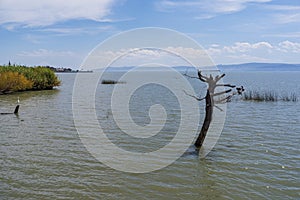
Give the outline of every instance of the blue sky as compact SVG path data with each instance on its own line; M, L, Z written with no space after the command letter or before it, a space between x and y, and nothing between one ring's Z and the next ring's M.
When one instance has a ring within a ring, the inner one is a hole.
M98 44L113 35L130 29L146 27L159 27L172 29L184 33L199 43L208 53L216 64L227 64L251 62L265 62L300 63L300 1L296 0L191 0L184 1L166 0L88 0L84 1L78 0L0 0L0 37L1 45L0 64L7 64L10 59L11 63L30 65L46 65L66 67L77 69L89 52Z

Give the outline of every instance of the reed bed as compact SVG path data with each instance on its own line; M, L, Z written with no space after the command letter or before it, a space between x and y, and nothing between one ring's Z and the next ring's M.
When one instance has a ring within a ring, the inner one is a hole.
M264 91L252 90L248 90L244 92L243 96L243 100L250 101L260 101L269 102L284 101L291 102L297 102L298 100L296 93L284 94L278 94L278 92L272 91Z
M101 84L123 84L126 82L122 81L110 80L103 80L102 79Z

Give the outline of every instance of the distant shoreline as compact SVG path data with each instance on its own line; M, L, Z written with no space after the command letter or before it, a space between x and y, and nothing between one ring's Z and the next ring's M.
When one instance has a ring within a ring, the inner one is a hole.
M70 71L64 72L58 72L60 71L56 72L55 70L55 73L64 73L62 74L71 73L71 74L78 73L93 73L93 71L72 71L68 72Z

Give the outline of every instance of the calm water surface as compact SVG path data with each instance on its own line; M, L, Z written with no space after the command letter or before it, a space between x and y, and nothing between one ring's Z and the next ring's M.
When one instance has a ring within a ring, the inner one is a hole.
M87 151L81 142L74 126L72 111L72 91L75 74L58 74L63 84L57 90L20 93L11 95L0 96L0 112L10 112L14 109L18 95L21 100L21 107L19 116L10 115L0 116L0 199L156 199L300 199L300 154L299 150L300 132L300 102L249 102L239 100L228 103L226 122L221 137L212 152L204 159L200 159L193 155L185 155L166 168L146 174L135 174L120 172L109 168L92 157ZM227 72L226 82L243 85L247 88L263 90L274 90L280 93L288 92L294 92L300 95L300 72ZM143 125L149 123L147 108L163 94L173 97L171 93L158 86L147 86L138 90L132 98L133 105L132 110L136 115L135 120L137 124ZM180 110L175 99L173 102L162 102L162 106L171 107L167 112L170 119L160 135L161 143L154 147L149 142L139 146L127 143L119 145L128 150L132 148L141 152L152 150L166 144L176 130L180 114ZM113 86L109 85L102 85L97 92L96 103L97 113L99 121L116 143L120 132L113 121L107 97ZM151 99L155 93L158 97ZM139 94L144 98L138 98Z

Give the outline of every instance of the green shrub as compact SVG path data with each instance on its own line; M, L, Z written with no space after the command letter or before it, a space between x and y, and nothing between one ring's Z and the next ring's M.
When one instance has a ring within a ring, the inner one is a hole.
M8 93L18 91L22 91L27 90L32 88L33 84L33 82L27 79L24 75L20 74L17 72L12 72L8 71L6 72L0 72L0 93Z
M24 74L29 80L33 81L33 88L31 89L35 90L54 89L52 88L60 85L60 82L57 77L53 71L47 68L41 67L37 67L35 68L31 68L27 69Z
M55 74L51 69L39 66L39 67L14 66L13 66L0 66L0 74L3 74L0 78L0 83L2 90L6 90L8 92L14 91L31 90L37 90L54 89L52 88L60 85L60 81ZM17 80L22 80L22 82L18 82Z

